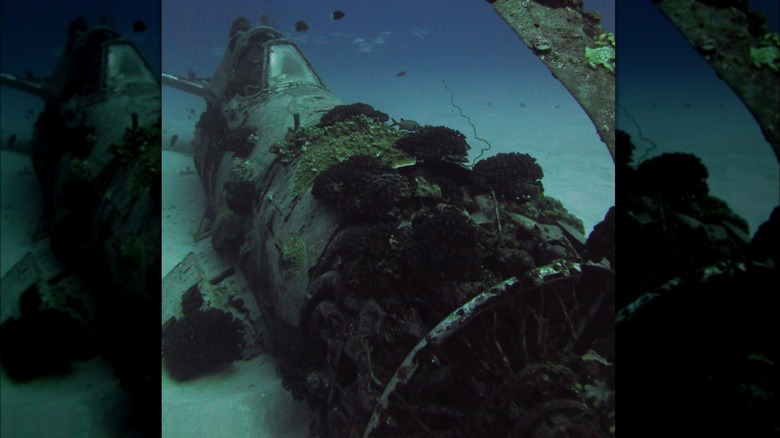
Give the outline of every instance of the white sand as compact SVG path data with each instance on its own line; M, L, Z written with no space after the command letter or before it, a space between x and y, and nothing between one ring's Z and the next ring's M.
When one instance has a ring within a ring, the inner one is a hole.
M193 249L193 239L192 234L197 231L206 208L204 191L195 170L192 156L169 151L163 151L162 156L163 189L162 198L162 250L163 254L162 263L162 278Z
M4 438L40 437L61 438L81 437L90 438L122 436L119 427L123 423L129 404L129 397L120 387L109 365L99 358L84 362L75 362L71 373L63 375L45 377L21 384L10 380L4 372L0 375L0 408L2 412L0 419L0 435Z
M33 243L31 238L36 226L42 210L41 192L32 165L29 155L0 150L0 189L2 189L0 211L0 249L2 256L0 260L0 276L5 274L23 255L33 249Z
M165 437L216 436L306 437L311 415L305 404L293 401L290 394L284 390L271 362L262 356L248 362L237 362L223 372L184 383L173 381L162 370L163 430ZM508 103L495 100L493 114L477 119L480 135L490 139L499 151L517 150L518 145L528 147L527 152L538 158L545 171L544 185L547 193L562 200L568 209L584 220L587 234L614 201L614 171L609 158L584 117L571 108L556 108L548 102L542 112L530 102L528 112L509 108ZM114 425L126 399L107 365L100 358L92 361L76 363L72 375L48 378L22 385L11 382L3 375L2 410L2 436L116 436ZM201 251L207 240L195 245L191 235L198 229L205 206L205 197L190 155L164 150L162 209L163 244L162 277L191 251ZM2 151L2 262L0 272L4 273L32 247L30 237L41 211L40 191L27 155ZM202 110L196 101L183 99L178 106L163 108L169 113L164 124L163 143L167 145L172 135L177 134L180 142L191 142L196 117L191 119L183 109L195 106L198 115ZM468 125L452 126L463 121L447 107L440 120L419 118L428 123L446 124L470 134ZM479 143L470 138L473 148L478 149ZM553 119L555 125L541 121ZM395 96L402 100L413 96Z
M0 434L3 438L28 437L120 437L117 427L124 421L123 414L128 403L128 396L120 387L109 365L99 357L85 362L75 362L69 374L47 377L24 383L18 383L9 379L4 370L0 374L0 412ZM3 275L28 252L34 249L31 237L41 213L41 192L33 172L29 155L0 150L0 184L2 204L0 208L0 241L2 253L0 271ZM3 295L3 314L14 312L18 298Z
M289 392L285 390L269 358L262 356L247 362L238 361L222 372L185 382L172 380L163 369L162 376L163 437L175 437L307 437L311 415L305 403L294 401ZM196 243L191 235L198 229L205 207L205 198L200 181L195 173L191 155L175 152L163 151L163 250L162 271L165 275L190 252L198 254L200 259L214 257L209 238Z
M274 366L266 357L262 356L247 362L241 361L220 372L188 382L176 382L163 371L162 384L163 419L162 428L163 436L167 438L212 437L229 437L234 438L267 437L290 438L307 436L311 416L305 403L294 401L289 393L281 385Z
M306 437L311 416L304 403L294 401L289 393L283 389L272 363L260 357L248 362L238 362L223 372L185 383L176 382L162 372L163 430L165 437L221 436L240 437ZM72 373L44 378L21 384L10 380L4 372L0 375L0 410L0 437L120 437L117 428L128 405L128 396L120 387L108 364L97 358L89 361L74 363ZM197 229L203 210L204 197L200 183L194 172L191 156L166 151L163 155L164 164L163 223L164 248L163 273L168 271L194 247L191 234ZM30 234L37 223L41 210L40 190L27 155L2 150L2 181L2 205L0 211L2 222L2 274L6 272L27 252L34 249Z

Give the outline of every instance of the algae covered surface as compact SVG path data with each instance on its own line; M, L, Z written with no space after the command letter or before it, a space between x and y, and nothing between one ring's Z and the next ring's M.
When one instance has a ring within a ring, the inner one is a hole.
M150 187L154 178L159 178L161 174L161 125L159 124L127 130L122 140L110 146L110 150L116 156L120 163L125 164L132 161L132 193L135 195Z
M313 126L301 128L296 131L291 130L284 141L271 146L270 151L282 156L282 162L291 163L296 160L301 160L296 170L293 192L298 193L310 188L317 174L354 155L363 154L375 156L386 164L395 167L414 162L414 158L393 147L394 142L401 138L404 134L366 116L360 115L324 128Z

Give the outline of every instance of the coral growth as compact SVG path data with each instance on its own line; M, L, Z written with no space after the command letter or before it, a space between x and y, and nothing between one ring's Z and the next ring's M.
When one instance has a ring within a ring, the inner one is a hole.
M561 201L550 196L544 196L533 201L524 203L518 207L517 211L527 217L541 223L555 225L557 221L561 221L572 227L579 232L584 234L584 226L581 220L569 212L563 205Z
M780 246L776 244L780 241L780 205L773 210L768 221L763 224L758 228L750 245L750 252L753 258L757 260L771 260L775 267L780 266Z
M234 152L235 156L243 158L248 157L254 148L258 139L257 132L257 127L251 126L243 126L230 130L227 134L223 144L224 150Z
M116 143L109 146L109 151L114 154L120 164L132 166L132 194L137 195L143 191L149 189L155 179L161 177L161 121L149 126L132 129L128 128L125 133L121 142Z
M384 219L396 216L400 207L405 200L411 197L411 186L407 180L377 158L366 155L355 155L340 163L336 164L320 174L315 178L312 193L316 199L320 199L332 204L341 212L356 218L367 219Z
M219 106L217 105L209 105L206 110L202 114L199 120L196 124L196 129L198 129L205 134L219 133L227 127L227 122Z
M750 58L754 66L758 68L765 66L776 72L780 71L778 60L780 60L780 48L773 46L767 46L763 47L750 47Z
M633 154L636 148L632 142L630 136L625 131L619 130L616 133L616 164L619 166L627 166L633 164Z
M290 236L284 243L282 247L282 255L280 259L280 267L285 277L288 277L299 273L304 272L307 263L306 246L304 241L299 238L292 236Z
M243 232L241 227L242 223L241 219L238 213L231 209L227 208L221 211L216 217L212 226L213 231L211 238L214 247L217 251L230 254L235 252L241 247Z
M226 197L226 203L229 208L237 213L242 214L249 212L252 208L256 193L254 167L250 161L239 158L233 158L231 165L231 174L224 186Z
M356 227L342 235L334 242L332 250L334 255L340 259L343 268L340 272L347 286L356 291L363 296L371 296L378 292L389 291L397 288L397 280L400 274L398 267L399 261L396 254L392 251L391 242L397 227L389 222L377 225Z
M61 310L52 308L29 310L19 319L11 317L0 326L0 356L6 372L12 380L25 381L48 375L64 372L68 370L72 361L89 358L92 354L91 331L87 325Z
M708 194L708 187L706 181L708 174L707 168L702 164L700 159L692 154L684 153L666 153L642 162L638 167L638 176L644 183L644 190L649 192L656 191L668 202L683 201L693 198L699 199Z
M333 125L337 123L342 122L354 117L361 115L368 117L378 123L383 123L389 121L389 115L380 111L376 110L368 104L359 103L344 105L338 105L321 117L320 122L317 127L322 128Z
M199 310L204 303L203 297L199 287L196 285L194 285L184 293L182 297L182 311L184 316L186 317L194 313Z
M692 272L701 267L714 264L719 260L737 261L743 257L740 249L745 243L741 238L737 238L731 230L740 230L745 234L749 231L745 220L732 212L726 203L708 193L707 179L708 171L699 158L691 154L681 153L661 154L644 161L638 167L633 178L628 180L622 203L623 207L617 211L616 221L626 228L626 235L631 236L629 244L634 248L642 248L627 266L628 276L634 284L627 290L647 291L684 272ZM624 305L639 297L624 293L617 304ZM625 140L630 143L630 137L621 133Z
M586 251L589 259L597 261L603 257L609 261L612 268L615 269L615 245L616 241L615 234L615 218L616 214L614 205L607 213L603 221L599 223L595 226L593 231L589 236L586 243Z
M598 36L595 41L596 48L585 47L585 59L588 63L590 68L595 69L599 66L603 67L612 74L615 70L615 60L616 56L615 51L615 46L614 35L610 33L606 33Z
M733 213L726 203L718 198L709 195L709 191L707 183L708 170L699 158L692 154L684 153L666 153L642 162L637 168L635 185L633 187L635 193L651 198L678 213L692 217L696 220L712 223L727 221L748 234L747 221Z
M467 143L464 135L458 131L442 126L425 126L419 130L411 133L396 141L395 147L418 159L427 163L436 162L462 163L467 161L467 154L470 147Z
M204 374L215 371L241 357L243 346L242 324L230 314L214 307L204 311L198 310L193 312L181 319L171 318L163 325L163 353L165 365L172 377L178 380L189 380Z
M525 200L538 199L543 192L543 186L541 180L543 176L543 171L534 158L527 154L513 153L501 153L476 163L472 173L472 179L477 186L486 190L494 190L496 194L510 200Z
M346 120L323 128L311 126L289 131L284 141L271 145L269 149L272 153L278 154L282 163L289 164L300 158L300 162L295 171L294 192L299 193L312 185L315 177L321 172L353 155L362 154L372 154L390 167L413 161L408 155L394 148L393 143L402 135L391 128L363 115L357 115Z
M231 179L225 183L224 188L226 195L226 205L232 210L238 213L248 213L253 208L253 200L256 194L254 181L238 180Z
M480 261L485 255L485 246L481 230L477 226L464 212L456 207L444 204L418 212L412 221L412 226L406 242L408 251L406 263L408 268L417 273L424 272L435 277L451 277L459 279L469 279L473 278L480 266Z
M542 273L556 271L544 287L523 289L482 314L446 342L421 352L417 367L398 370L416 376L396 389L403 397L390 402L376 433L383 436L452 435L548 436L553 429L574 436L603 436L614 423L614 378L610 371L609 337L614 325L608 281L560 277L560 260L580 260L582 241L571 228L582 231L582 223L567 212L558 200L542 196L542 170L533 158L519 154L503 154L480 165L476 173L461 165L467 150L463 136L455 131L429 127L397 141L398 150L415 155L417 161L394 169L372 142L364 142L363 149L344 160L340 142L328 149L334 164L317 170L312 196L359 221L344 221L322 256L307 271L310 295L299 321L306 334L302 345L283 349L279 363L285 387L298 397L306 397L319 416L311 429L324 436L349 436L357 425L367 424L382 390L413 347L450 314L459 314L458 307L510 277L547 282ZM304 158L332 133L345 142L373 128L363 115L323 129L320 138L307 137L299 146ZM591 350L601 361L584 365L581 353ZM284 245L282 259L292 259L294 245ZM394 426L384 420L387 416L400 420ZM306 127L291 134L300 140ZM343 397L331 398L335 387ZM383 133L383 127L373 127L374 132ZM518 409L526 413L518 420Z

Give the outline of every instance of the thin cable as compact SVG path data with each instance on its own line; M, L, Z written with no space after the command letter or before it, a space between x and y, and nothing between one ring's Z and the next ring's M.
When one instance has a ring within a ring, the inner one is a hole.
M476 161L481 158L484 153L492 147L490 143L485 139L482 138L477 135L477 131L475 126L472 122L469 116L464 114L461 107L454 103L454 97L453 92L447 85L444 79L442 78L443 83L445 88L449 91L450 95L451 105L458 109L461 117L465 118L473 130L474 137L479 140L487 144L487 147L482 149L479 154L472 162L471 167L473 167Z
M618 103L618 108L622 110L626 117L630 119L636 128L638 133L638 137L642 140L652 145L650 148L646 149L644 154L637 160L637 164L641 163L645 159L649 153L657 148L657 146L655 142L648 138L644 137L640 126L637 120L631 115L627 111L625 107Z

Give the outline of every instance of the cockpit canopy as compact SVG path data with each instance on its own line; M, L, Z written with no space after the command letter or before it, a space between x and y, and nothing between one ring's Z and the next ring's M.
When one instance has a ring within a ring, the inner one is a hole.
M289 83L302 83L314 85L321 85L319 80L295 45L278 43L278 44L269 45L268 49L269 69L268 78L269 86L283 85Z
M108 87L133 83L158 85L158 80L144 60L133 45L125 41L118 41L110 44L105 47L105 84Z
M53 78L53 90L62 99L67 99L73 96L87 96L99 92L134 85L148 85L159 86L159 81L135 46L114 30L107 27L94 27L72 37Z
M282 34L270 27L259 26L234 36L229 46L230 53L223 62L217 75L224 74L228 77L224 90L224 98L230 98L236 95L247 96L282 88L305 85L325 87L305 57L294 42L284 38ZM214 84L221 89L222 81L218 79ZM219 89L214 89L216 96L221 94Z

